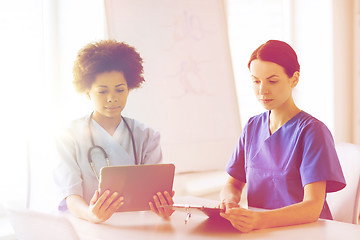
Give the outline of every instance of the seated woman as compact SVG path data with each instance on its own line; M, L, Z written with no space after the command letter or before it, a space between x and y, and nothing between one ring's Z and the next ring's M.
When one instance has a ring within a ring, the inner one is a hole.
M96 223L105 221L124 204L124 200L120 193L106 191L100 196L98 189L98 175L101 168L105 166L149 164L157 164L162 162L162 154L160 146L160 134L151 128L133 119L123 117L122 112L125 107L130 90L138 88L144 82L143 73L143 60L132 46L112 40L106 40L89 44L79 51L73 68L74 82L77 91L84 94L91 100L94 109L92 113L72 122L68 129L57 141L57 146L59 161L55 174L56 183L61 193L60 209L68 209L70 213L80 218ZM168 218L173 212L162 208L159 206L173 204L172 197L174 193L163 192L165 193L154 193L154 202L149 203L150 207L155 213L164 218ZM95 145L100 147L91 149Z
M320 121L309 114L301 110L295 105L292 92L298 83L300 67L295 51L285 42L274 40L270 40L256 49L251 56L248 66L252 77L254 91L258 100L267 111L249 119L241 135L235 150L226 167L229 177L227 182L221 192L221 207L226 210L222 216L230 221L234 227L243 232L247 232L256 229L267 228L313 222L320 218L333 219L326 200L326 193L340 190L346 186L345 181L335 149L333 138L327 127ZM240 197L246 183L247 189L248 207L267 209L267 211L254 211L239 207Z

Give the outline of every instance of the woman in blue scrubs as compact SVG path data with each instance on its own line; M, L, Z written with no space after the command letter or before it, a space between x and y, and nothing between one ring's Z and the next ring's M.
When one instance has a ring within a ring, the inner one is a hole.
M144 82L143 73L143 60L133 47L126 44L111 40L90 43L79 51L73 68L74 82L77 91L86 95L93 104L93 112L72 122L68 128L57 141L58 159L58 165L54 173L55 181L59 189L59 209L68 209L70 213L80 218L96 223L105 221L124 204L124 200L120 193L105 191L101 196L98 190L98 176L101 168L107 166L145 164L156 164L162 162L162 155L160 145L160 134L155 130L133 119L127 118L121 115L126 103L130 91L137 88ZM165 193L154 193L154 202L149 203L151 210L163 218L168 218L173 212L162 208L159 206L173 204L172 197L174 193L163 192ZM99 148L89 151L95 145L100 146L104 151ZM104 152L108 155L109 163L105 160ZM93 166L89 164L91 158Z
M326 193L338 191L345 187L345 181L335 149L333 137L327 127L320 121L297 107L291 93L298 83L300 74L300 68L295 51L285 42L274 40L270 40L257 48L252 54L248 65L253 83L254 92L259 102L267 111L249 119L241 135L235 150L226 167L229 177L227 182L221 192L221 207L226 210L221 215L230 221L234 227L243 232L252 231L250 230L313 222L319 218L332 219L331 213L326 201ZM267 211L255 211L239 207L240 197L245 184L247 188L248 207L267 209Z

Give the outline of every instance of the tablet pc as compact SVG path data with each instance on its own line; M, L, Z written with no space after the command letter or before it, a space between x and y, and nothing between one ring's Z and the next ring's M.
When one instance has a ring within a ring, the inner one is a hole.
M149 202L153 200L153 196L158 192L168 191L171 195L173 185L175 166L172 164L154 164L152 165L141 165L117 166L103 167L100 171L99 190L100 194L107 190L114 192L118 192L120 196L124 196L124 205L117 210L121 212L128 211L137 211L150 210Z

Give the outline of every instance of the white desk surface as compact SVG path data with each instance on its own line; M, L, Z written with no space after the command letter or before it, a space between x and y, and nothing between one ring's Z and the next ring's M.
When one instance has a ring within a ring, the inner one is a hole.
M132 212L116 213L106 222L99 224L95 224L70 216L69 219L77 231L81 239L93 240L94 239L123 239L130 240L134 239L149 240L155 239L160 240L164 239L169 240L174 239L181 240L230 239L270 239L279 240L286 239L299 240L310 239L333 240L345 239L348 240L360 240L360 225L324 220L319 220L314 223L277 228L258 230L253 231L249 233L242 233L233 228L225 219L213 220L202 214L193 214L186 225L184 221L187 213L183 212L176 212L171 216L170 220L164 220L148 210L143 212Z

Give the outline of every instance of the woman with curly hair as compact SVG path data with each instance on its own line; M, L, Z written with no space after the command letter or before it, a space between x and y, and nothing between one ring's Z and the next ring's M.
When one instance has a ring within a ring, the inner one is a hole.
M156 164L162 162L162 154L160 146L160 134L155 130L133 119L123 117L122 112L126 105L128 95L131 90L140 87L144 81L143 74L143 60L134 48L124 43L113 40L105 40L89 44L79 51L73 68L74 84L77 91L84 94L92 101L94 109L92 113L72 122L66 132L58 139L57 144L59 163L55 172L55 180L61 191L59 209L68 209L70 213L80 218L96 223L105 221L125 203L121 193L105 191L101 196L98 190L98 173L104 165L104 152L107 157L112 166L121 165ZM174 193L163 192L154 194L154 203L149 203L151 210L163 218L168 218L173 212L162 208L159 206L173 204L172 197ZM88 158L89 149L95 145L103 147L103 152L97 148L90 152L92 163L90 166Z

